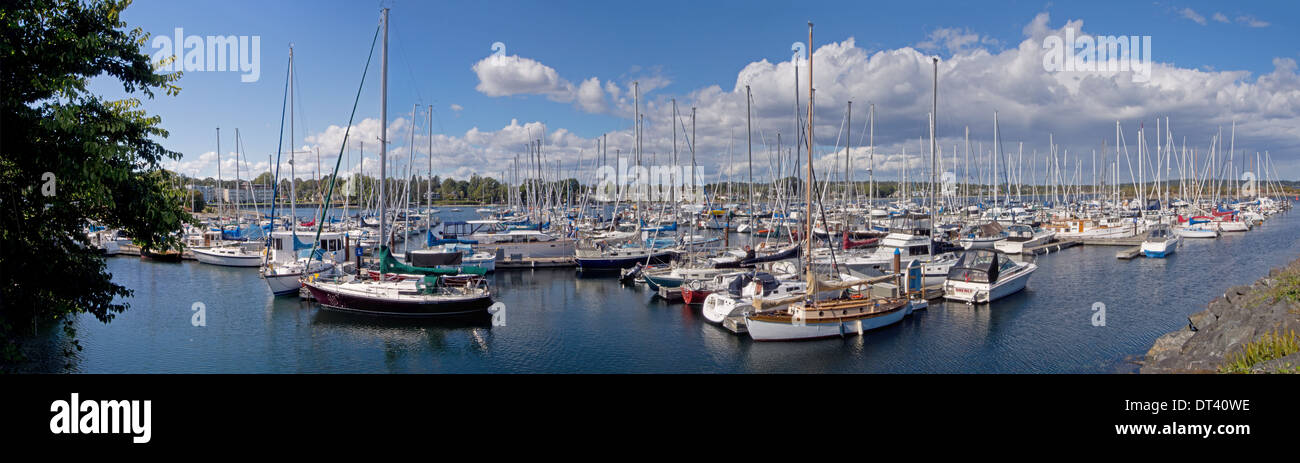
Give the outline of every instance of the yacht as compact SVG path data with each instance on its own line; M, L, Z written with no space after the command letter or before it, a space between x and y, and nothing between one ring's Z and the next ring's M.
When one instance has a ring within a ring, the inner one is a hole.
M1179 234L1172 231L1169 226L1164 224L1154 226L1148 233L1141 245L1141 251L1147 257L1162 258L1174 253L1179 245L1181 239Z
M1027 249L1049 243L1055 236L1055 232L1024 224L1015 224L1009 226L1006 231L1007 238L994 244L994 249L1011 254L1018 254L1022 253Z
M1005 255L993 250L972 250L964 253L952 267L943 286L945 299L975 303L988 303L1023 290L1030 276L1037 268L1036 264L1025 262L1016 262Z

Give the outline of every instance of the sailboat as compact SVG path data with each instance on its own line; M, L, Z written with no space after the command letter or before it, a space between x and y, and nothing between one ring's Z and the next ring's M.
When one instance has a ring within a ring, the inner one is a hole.
M380 278L376 280L363 278L357 275L328 278L318 274L304 275L301 281L320 305L327 310L382 316L407 317L441 317L486 315L492 303L491 294L485 279L457 279L457 284L449 284L448 278L457 278L464 268L449 269L417 267L397 262L387 244L390 240L385 189L381 187L386 178L387 142L380 142L380 184L378 201L380 246L375 253L379 261ZM383 42L381 64L381 134L387 134L387 85L389 8L383 8L382 13ZM389 280L385 276L391 273L424 275L423 278ZM324 204L328 204L338 169L337 163ZM324 221L326 210L322 207L320 223ZM316 229L319 237L323 223ZM473 272L482 276L483 270ZM345 132L344 146L348 137Z
M235 242L221 246L206 248L195 248L191 250L195 259L201 263L215 265L233 267L261 267L263 260L262 252L248 249L248 247L258 243L243 243ZM236 239L246 239L245 234L260 234L261 230L259 224L253 223L241 230L237 228L233 233L237 235ZM237 169L236 190L238 194L240 182L238 172L240 146L238 142L238 129L236 129L236 165ZM218 148L217 161L220 165L220 133L218 128ZM217 180L220 188L220 173ZM222 231L223 239L227 232ZM238 208L238 200L236 200L236 208Z
M745 316L748 333L756 341L781 341L811 339L856 334L861 335L864 331L896 323L911 311L912 307L907 297L838 297L826 300L817 300L816 294L823 291L840 291L867 284L867 280L850 278L846 281L827 281L816 278L813 264L809 261L805 267L807 286L804 294L775 300L755 299L753 312ZM809 257L814 247L812 186L816 184L813 177L813 139L813 118L812 77L814 53L810 52L808 58L809 81L807 156L804 226L803 238ZM810 21L808 46L812 51L812 25Z

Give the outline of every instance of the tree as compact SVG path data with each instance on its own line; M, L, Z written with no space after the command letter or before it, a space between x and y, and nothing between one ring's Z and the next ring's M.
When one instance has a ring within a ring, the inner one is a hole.
M92 222L123 230L144 246L156 249L179 245L175 232L192 217L183 210L186 194L172 187L174 180L159 164L166 159L179 159L181 154L165 149L157 140L169 134L159 126L161 119L140 109L139 94L153 99L155 89L174 97L181 89L174 84L181 73L156 74L149 57L140 51L150 37L139 28L128 30L119 17L129 0L14 0L0 10L0 133L0 230L0 320L0 363L11 364L24 358L17 337L36 325L60 320L75 347L79 349L71 323L78 314L90 313L105 324L129 305L117 299L130 296L132 291L111 281L102 256L89 247L83 229ZM112 101L87 91L89 79L98 75L116 79L128 98Z

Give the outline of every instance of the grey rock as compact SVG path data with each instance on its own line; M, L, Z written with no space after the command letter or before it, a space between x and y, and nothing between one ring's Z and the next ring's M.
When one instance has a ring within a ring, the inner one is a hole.
M1198 331L1204 329L1209 326L1217 320L1218 316L1216 315L1207 308L1207 309L1189 316L1189 329L1192 331Z

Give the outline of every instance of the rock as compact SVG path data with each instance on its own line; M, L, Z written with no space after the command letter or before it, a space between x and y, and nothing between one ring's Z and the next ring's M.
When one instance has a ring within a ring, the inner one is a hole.
M1259 363L1252 367L1251 372L1254 373L1300 373L1300 351L1283 357Z
M1224 297L1228 302L1234 305L1240 305L1245 299L1243 296L1249 293L1251 289L1247 286L1239 285L1230 288L1225 292Z
M1300 258L1281 269L1271 269L1268 277L1259 279L1250 285L1238 285L1228 288L1221 297L1214 298L1205 309L1188 316L1188 327L1160 336L1147 353L1140 373L1215 373L1226 359L1242 350L1246 344L1253 342L1266 333L1300 333L1300 303L1272 300L1270 295L1276 287L1300 272ZM1273 372L1300 367L1300 352L1252 366L1252 371Z
M1181 330L1169 333L1158 338L1153 346L1148 352L1140 372L1145 373L1163 373L1174 372L1179 369L1180 364L1176 361L1180 355L1183 346L1195 333L1189 330Z
M1207 308L1208 311L1218 316L1227 312L1232 306L1232 305L1228 303L1226 299L1222 298L1216 298L1211 301Z
M1189 316L1189 329L1192 331L1198 331L1211 325L1219 317L1207 309Z

